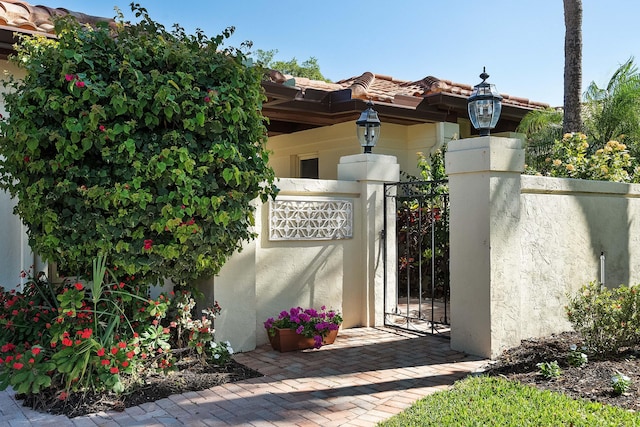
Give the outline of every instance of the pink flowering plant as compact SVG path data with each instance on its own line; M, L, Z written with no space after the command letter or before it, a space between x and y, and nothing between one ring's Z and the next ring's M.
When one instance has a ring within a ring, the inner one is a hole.
M295 330L297 334L302 335L308 338L313 338L315 342L313 347L320 348L324 337L332 330L338 330L343 319L339 313L333 310L327 310L326 306L322 306L319 311L312 308L304 309L300 307L294 307L287 311L282 311L277 318L269 318L264 322L264 326L270 336L274 336L276 328L283 329L291 329Z

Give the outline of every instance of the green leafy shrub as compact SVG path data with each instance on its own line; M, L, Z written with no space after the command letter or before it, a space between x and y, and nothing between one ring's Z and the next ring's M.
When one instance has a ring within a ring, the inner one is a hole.
M527 169L527 173L569 178L624 182L630 182L635 175L632 159L625 145L616 141L609 141L601 148L590 154L588 141L586 135L579 133L567 133L559 140L555 140L543 162L538 162L538 170Z
M189 292L184 291L177 295L161 295L156 299L141 298L137 290L122 282L118 282L107 268L105 258L98 258L94 263L93 280L54 284L42 277L27 281L22 292L0 292L0 390L10 386L20 393L35 394L50 388L63 398L71 392L102 391L124 392L128 383L138 380L145 371L164 372L174 369L177 359L192 356L204 363L222 365L228 362L233 351L229 343L215 343L212 322L220 308L217 303L200 319L193 319L193 300ZM184 339L179 341L178 324ZM174 316L180 311L180 319Z
M571 298L566 308L566 314L574 329L581 334L588 349L597 353L605 353L618 352L623 348L640 343L640 318L638 314L638 309L640 298L635 287L620 286L613 289L602 288L594 282L584 286Z
M34 37L23 38L12 61L27 73L22 80L8 79L5 101L9 117L0 124L0 187L18 199L15 211L28 227L30 246L46 260L56 262L64 275L86 275L96 253L108 255L112 265L138 283L150 284L167 277L184 286L199 277L214 275L243 240L252 239L253 209L250 202L260 196L264 200L276 192L265 146L266 134L261 108L264 97L261 86L262 68L248 66L242 50L222 47L223 41L233 33L232 27L212 39L200 32L188 36L178 25L171 32L150 19L144 8L131 4L140 22L124 24L122 14L116 26L98 25L96 29L82 26L69 17L55 20L57 40Z

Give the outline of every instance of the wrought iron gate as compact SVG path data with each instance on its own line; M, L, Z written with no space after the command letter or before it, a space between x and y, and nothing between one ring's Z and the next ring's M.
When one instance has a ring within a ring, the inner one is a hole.
M385 312L385 325L407 329L419 332L449 335L450 328L449 277L449 202L447 181L418 181L385 184L385 248L384 252L385 266L384 270L385 284L384 300ZM390 223L395 216L395 224Z

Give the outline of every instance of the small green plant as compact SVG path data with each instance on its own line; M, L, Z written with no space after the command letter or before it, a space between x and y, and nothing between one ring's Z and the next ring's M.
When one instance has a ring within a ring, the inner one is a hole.
M539 369L542 376L546 379L550 380L559 378L561 375L561 370L556 360L552 362L543 362L536 365Z
M588 349L593 352L602 354L618 352L622 349L640 343L640 317L636 315L640 302L640 297L636 287L629 287L622 285L614 289L603 288L597 283L593 282L581 288L575 295L569 297L569 303L565 308L567 316L575 331L580 333Z
M630 389L631 385L631 379L627 376L617 371L611 378L611 386L613 387L615 395L620 395L626 393Z
M578 350L576 345L572 344L570 347L570 351L568 355L567 360L568 364L573 367L582 367L588 363L588 359L587 355L583 352L584 348Z

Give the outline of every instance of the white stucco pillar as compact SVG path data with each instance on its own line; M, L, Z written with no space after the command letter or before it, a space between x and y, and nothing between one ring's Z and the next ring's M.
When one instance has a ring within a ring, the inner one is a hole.
M486 357L495 357L505 348L519 344L520 338L520 232L520 180L524 167L524 153L521 140L488 136L454 141L449 144L445 162L450 186L450 262L451 298L451 348Z
M361 183L362 213L361 217L353 219L361 221L363 237L362 254L363 260L361 304L362 326L380 326L384 324L384 283L383 240L382 233L385 215L391 214L384 212L384 183L395 182L399 181L399 165L395 156L371 154L360 154L342 157L338 166L338 180L357 181ZM387 222L395 226L395 214Z

